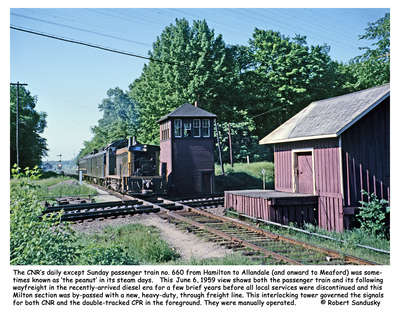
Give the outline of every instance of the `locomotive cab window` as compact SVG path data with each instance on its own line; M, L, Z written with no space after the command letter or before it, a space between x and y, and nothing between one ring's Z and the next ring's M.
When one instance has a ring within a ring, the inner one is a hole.
M182 121L181 119L177 119L175 120L174 121L174 136L177 137L182 137Z
M209 119L205 119L201 121L202 123L202 136L205 137L210 137L210 121Z
M201 137L200 126L200 119L194 119L193 122L193 137Z
M191 137L192 133L191 135L191 120L184 120L184 137Z

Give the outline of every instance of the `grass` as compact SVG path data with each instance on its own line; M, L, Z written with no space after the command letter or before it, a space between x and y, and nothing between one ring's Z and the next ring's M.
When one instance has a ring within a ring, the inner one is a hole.
M50 188L46 187L41 188L40 192L39 192L42 198L51 199L59 197L74 196L92 196L97 195L98 192L94 189L88 186L84 185L79 185L78 182L71 183L73 184L62 183L54 186Z
M203 258L205 259L192 258L188 260L182 260L174 261L173 265L174 264L179 265L260 265L261 263L260 261L254 260L239 254L230 254L223 257L215 258Z
M264 161L265 162L256 162L248 164L246 163L235 163L233 168L228 164L224 164L225 176L222 173L221 165L215 165L215 175L216 173L215 182L217 192L221 192L225 190L263 189L263 179L262 170L265 169L265 175L266 189L273 189L274 185L274 167L273 163Z
M103 232L89 235L85 234L80 235L79 243L85 247L89 247L95 243L96 247L100 247L104 250L117 246L122 247L131 260L138 261L138 263L143 265L154 264L181 265L261 265L260 261L256 261L238 254L230 254L226 256L218 258L207 258L203 259L193 258L186 260L182 259L176 251L168 246L168 245L161 237L157 228L150 226L146 226L139 224L130 224L117 227L106 227Z
M87 247L96 242L96 246L106 249L115 246L119 246L123 248L128 256L135 260L140 264L158 264L176 260L179 256L160 236L158 229L154 227L145 226L140 224L131 224L117 227L106 227L103 232L90 235L81 234L80 243Z
M59 176L52 176L45 178L41 178L38 180L34 180L33 183L38 186L37 193L41 199L52 200L59 197L74 196L93 196L98 194L96 190L86 185L79 185L78 181L70 177L63 176L57 175ZM10 181L11 185L17 182L17 181L13 179ZM66 182L72 180L74 182Z
M385 250L390 250L390 242L384 239L380 239L364 233L359 229L347 230L342 233L330 232L307 224L307 231L311 231L317 233L329 236L344 241L344 243L326 239L324 239L297 231L288 229L282 227L265 224L261 222L255 223L250 219L241 217L240 219L258 226L259 228L284 236L309 243L314 245L338 251L343 254L355 256L367 260L375 262L379 264L390 264L390 256L387 254L375 252L364 248L357 247L356 244L361 244ZM229 210L226 215L237 218L237 214L233 210Z

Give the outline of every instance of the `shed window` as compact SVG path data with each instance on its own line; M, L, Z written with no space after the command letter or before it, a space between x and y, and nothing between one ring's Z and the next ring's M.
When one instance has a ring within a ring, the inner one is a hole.
M194 119L193 122L193 136L195 137L199 137L201 136L200 127L200 119Z
M174 136L177 137L182 137L182 120L180 119L175 119L174 122Z
M206 119L201 121L202 123L202 136L205 137L210 137L210 120L208 119Z
M191 120L184 120L184 137L191 137L192 133L191 132Z

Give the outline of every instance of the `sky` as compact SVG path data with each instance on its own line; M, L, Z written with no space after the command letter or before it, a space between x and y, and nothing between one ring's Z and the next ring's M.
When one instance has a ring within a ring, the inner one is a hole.
M297 34L306 35L309 45L328 44L331 48L330 55L335 60L345 62L361 53L359 48L372 43L359 40L359 35L363 33L368 24L382 17L390 9L312 9L308 8L286 9L275 8L267 9L254 8L196 9L192 8L110 9L82 8L78 9L16 8L10 10L10 25L128 52L139 55L147 56L152 44L163 29L177 18L185 18L190 21L204 18L215 32L222 35L226 44L247 44L255 27L262 29L271 29L291 37ZM85 140L92 138L91 129L102 116L97 107L105 97L108 89L116 87L127 90L130 83L140 76L143 67L147 60L116 54L74 44L58 41L10 29L10 81L28 83L27 89L38 98L37 110L47 112L47 127L43 135L47 140L49 150L47 160L59 160L58 154L62 154L62 160L69 160L78 154Z

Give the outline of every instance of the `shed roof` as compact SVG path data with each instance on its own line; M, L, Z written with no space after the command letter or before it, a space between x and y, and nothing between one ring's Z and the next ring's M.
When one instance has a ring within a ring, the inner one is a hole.
M193 106L192 104L186 103L185 103L170 113L164 116L160 119L159 118L158 122L161 122L169 118L183 118L187 117L194 118L192 117L205 118L216 118L216 115L198 107Z
M308 106L284 123L261 140L259 144L270 144L294 141L306 140L337 137L343 132L359 120L390 95L390 84L387 84L340 96L313 102Z

